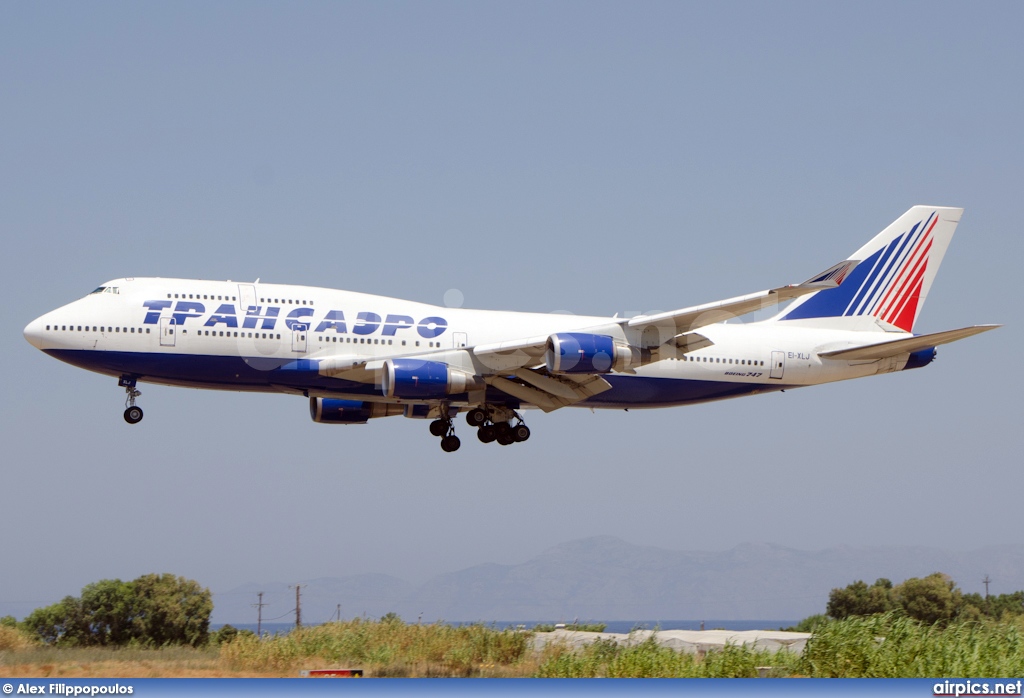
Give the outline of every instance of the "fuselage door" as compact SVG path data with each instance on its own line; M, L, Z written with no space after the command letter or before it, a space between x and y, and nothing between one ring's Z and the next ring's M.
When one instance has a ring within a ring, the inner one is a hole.
M248 309L257 306L257 298L255 285L247 284L239 284L239 314L244 315Z
M468 338L467 333L459 332L455 332L453 335L453 346L456 348L463 348L468 346Z
M779 351L773 351L772 354L771 363L770 378L775 379L782 379L784 374L785 364L785 352Z
M164 317L159 320L160 346L175 346L175 334L176 327L174 318Z
M308 326L303 324L297 324L293 326L292 337L292 352L306 353L307 349Z

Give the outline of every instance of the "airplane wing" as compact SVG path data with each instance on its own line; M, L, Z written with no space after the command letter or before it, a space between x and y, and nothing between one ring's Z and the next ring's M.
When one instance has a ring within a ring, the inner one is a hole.
M823 352L819 352L820 357L841 360L876 360L913 352L948 343L997 328L1001 326L996 324L970 326L964 328L888 341L875 343L863 346Z
M599 334L618 325L639 328L653 325L662 328L671 328L669 335L676 346L684 351L691 351L711 345L712 341L692 331L698 328L716 323L816 291L837 287L851 270L858 264L858 260L844 260L802 283L777 288L706 304L655 314L619 320L613 325L576 331ZM475 346L471 349L475 357L493 370L507 370L542 363L549 335L544 335L516 340Z
M860 260L845 260L816 275L803 283L786 286L710 303L646 316L638 316L628 320L626 324L631 327L641 327L652 325L663 327L673 325L677 333L685 333L707 325L715 324L772 305L793 299L806 294L839 286L852 269L857 266Z
M544 367L549 334L478 345L467 349L477 366L477 371L488 385L533 404L545 411L559 409L610 389L612 385L598 374L554 375ZM801 283L659 314L614 320L610 323L575 331L593 334L618 334L622 325L632 328L642 328L653 325L668 331L668 341L679 351L685 353L713 345L711 340L693 330L809 293L838 286L856 264L857 260L846 260ZM384 364L382 360L368 361L354 357L338 357L320 362L319 371L323 375L370 383Z

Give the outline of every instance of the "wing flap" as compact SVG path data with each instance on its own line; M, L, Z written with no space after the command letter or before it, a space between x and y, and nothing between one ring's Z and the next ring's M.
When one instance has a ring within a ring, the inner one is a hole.
M819 352L820 357L839 360L878 360L925 349L952 342L991 330L1002 326L995 324L986 324L951 330L862 346L823 352Z
M545 412L550 412L581 401L589 397L611 389L611 384L601 376L593 375L583 375L573 376L571 381L527 369L517 369L513 375L525 382L521 383L499 376L492 376L484 379L488 384L515 397L533 404Z

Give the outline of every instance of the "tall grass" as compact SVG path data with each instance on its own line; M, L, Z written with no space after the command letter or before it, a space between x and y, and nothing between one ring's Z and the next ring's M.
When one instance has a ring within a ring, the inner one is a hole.
M284 636L259 638L242 636L221 647L221 656L232 668L248 670L296 671L303 668L362 668L368 676L508 676L522 675L520 664L529 657L531 633L497 629L480 625L454 627L446 624L406 625L400 621L380 622L357 619L296 630Z
M26 633L14 627L4 626L0 626L0 652L14 652L26 650L39 644L36 640Z
M61 648L37 644L20 650L0 653L0 676L13 677L135 677L143 678L176 677L211 677L238 674L226 671L216 648L207 647L199 648L176 646L157 648L125 648L109 647Z
M754 678L760 676L759 667L770 667L770 675L791 675L799 662L798 656L784 650L776 652L736 645L728 645L721 650L713 650L704 655L684 653L659 645L654 634L641 642L617 644L614 640L598 640L574 652L565 646L549 646L545 653L546 657L535 674L539 677L552 678L592 678L603 677L626 678L738 678L743 677Z
M929 626L908 618L890 614L865 617L853 617L820 625L806 646L799 669L805 675L817 677L851 677L907 678L939 676L1024 676L1024 636L1019 622L964 622Z
M1024 676L1024 627L1021 620L1009 622L964 622L932 627L894 614L827 622L817 627L802 656L783 650L776 652L731 644L703 655L682 653L659 645L655 635L618 644L613 639L597 640L576 650L563 642L552 642L534 650L534 633L483 626L407 625L399 620L381 622L356 620L296 630L287 635L260 639L243 634L219 647L111 648L56 648L37 644L13 629L0 627L0 676L94 676L117 677L173 676L295 676L300 669L362 668L367 676L622 677L757 677L769 666L768 676L855 677Z

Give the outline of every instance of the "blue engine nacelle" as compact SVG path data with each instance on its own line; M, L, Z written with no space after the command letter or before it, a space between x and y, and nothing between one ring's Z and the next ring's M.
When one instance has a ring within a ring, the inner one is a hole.
M937 354L936 349L933 347L917 351L911 353L903 369L906 370L924 367L933 361Z
M388 397L407 399L442 399L447 396L485 388L483 382L480 378L452 368L445 363L408 358L410 359L390 359L385 361L381 377L382 393Z
M354 424L365 424L369 419L402 414L403 410L402 406L383 403L378 403L330 398L324 398L310 397L310 413L313 421L319 423Z
M553 373L596 373L600 374L626 370L643 363L643 351L620 343L610 336L581 333L557 333L548 338L545 358L547 369Z

